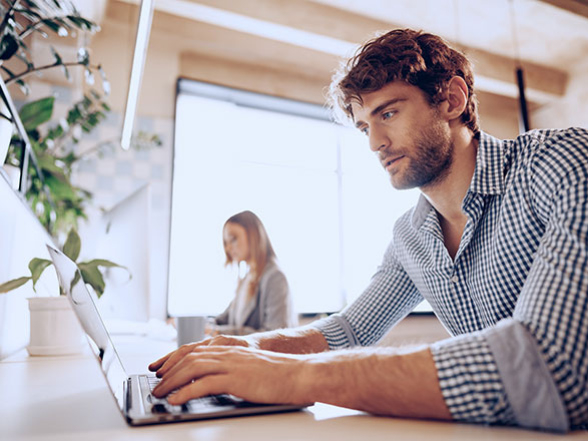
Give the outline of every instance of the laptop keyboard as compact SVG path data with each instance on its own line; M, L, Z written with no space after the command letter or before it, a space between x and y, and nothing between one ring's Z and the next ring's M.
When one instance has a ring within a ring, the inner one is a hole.
M161 399L149 394L146 399L152 405L151 410L154 413L177 413L192 412L206 408L217 408L221 406L248 407L252 404L231 395L225 394L205 396L201 398L193 399L182 405L171 405L165 397ZM153 376L144 375L139 377L140 382L147 386L151 392L159 382L160 378Z

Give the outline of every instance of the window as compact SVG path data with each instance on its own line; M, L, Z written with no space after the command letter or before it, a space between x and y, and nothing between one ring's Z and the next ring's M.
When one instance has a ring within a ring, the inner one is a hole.
M419 191L397 191L393 189L386 174L368 147L366 138L354 129L339 126L331 122L327 110L319 106L180 79L177 97L168 291L168 311L172 316L195 314L219 314L233 298L238 268L225 268L222 241L222 226L229 216L246 209L255 212L264 224L292 289L296 310L301 313L329 312L338 311L362 292L379 263L391 237L392 228L397 218L415 203Z

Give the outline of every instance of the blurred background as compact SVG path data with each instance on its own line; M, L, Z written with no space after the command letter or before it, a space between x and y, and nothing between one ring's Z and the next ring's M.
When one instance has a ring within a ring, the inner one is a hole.
M99 90L103 115L87 130L80 129L65 149L80 158L71 164L71 183L91 194L83 204L85 216L74 219L82 239L82 253L89 257L109 257L133 270L132 282L111 270L101 302L107 316L132 320L165 319L168 315L217 314L234 294L235 272L224 268L221 233L224 220L241 209L252 209L264 222L290 282L299 314L319 314L337 311L358 296L376 268L389 241L393 222L415 202L419 192L394 192L363 137L348 128L333 124L325 107L325 93L335 67L364 41L391 28L408 27L436 33L466 53L474 64L482 130L501 138L515 137L523 128L521 109L525 105L528 128L588 126L588 2L577 0L495 0L486 3L463 0L154 0L150 26L142 35L147 37L144 67L135 65L141 79L130 147L123 150L121 140L139 21L141 2L128 0L78 0L73 2L83 16L99 25L97 33L77 32L65 36L33 34L27 42L37 64L52 63L57 51L62 59L79 59L80 48L87 48L95 78L88 79L87 70L70 67L69 79L57 68L27 77L28 95L14 82L8 89L17 107L44 97L54 97L52 118L41 128L63 123L72 107L92 90ZM11 209L2 212L1 280L20 276L39 245L28 245L30 235ZM22 311L23 290L0 297L0 314ZM18 178L5 164L5 177L16 189ZM67 233L66 225L50 233L59 243ZM525 101L521 101L521 83L517 83L516 70L523 72ZM4 320L4 329L19 326ZM7 60L5 68L20 61Z

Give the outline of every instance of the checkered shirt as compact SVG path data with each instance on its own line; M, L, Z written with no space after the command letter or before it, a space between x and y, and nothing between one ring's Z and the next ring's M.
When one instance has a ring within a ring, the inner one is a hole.
M525 350L534 351L545 366L546 376L562 409L565 428L577 428L588 422L588 326L587 311L588 295L588 131L579 127L565 130L533 130L513 140L499 140L481 132L474 176L461 206L468 219L455 260L451 258L444 245L442 232L436 212L424 197L395 224L392 241L381 264L364 293L340 313L331 316L316 324L332 349L375 343L424 299L428 300L440 320L453 337L431 345L443 396L455 420L493 424L522 424L515 414L506 384L515 384L520 379L516 375L507 382L510 359L498 360L489 343L489 338L499 321L509 320L525 330L533 343Z

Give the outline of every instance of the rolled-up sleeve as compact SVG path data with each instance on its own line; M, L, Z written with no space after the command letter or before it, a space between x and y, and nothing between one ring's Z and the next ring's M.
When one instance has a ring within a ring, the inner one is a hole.
M588 420L588 272L588 160L588 145L568 144L561 139L558 148L540 149L529 169L529 196L537 217L546 227L512 316L483 331L436 343L432 348L443 395L454 419L488 423L515 424L525 427L564 432L572 428L583 427Z

